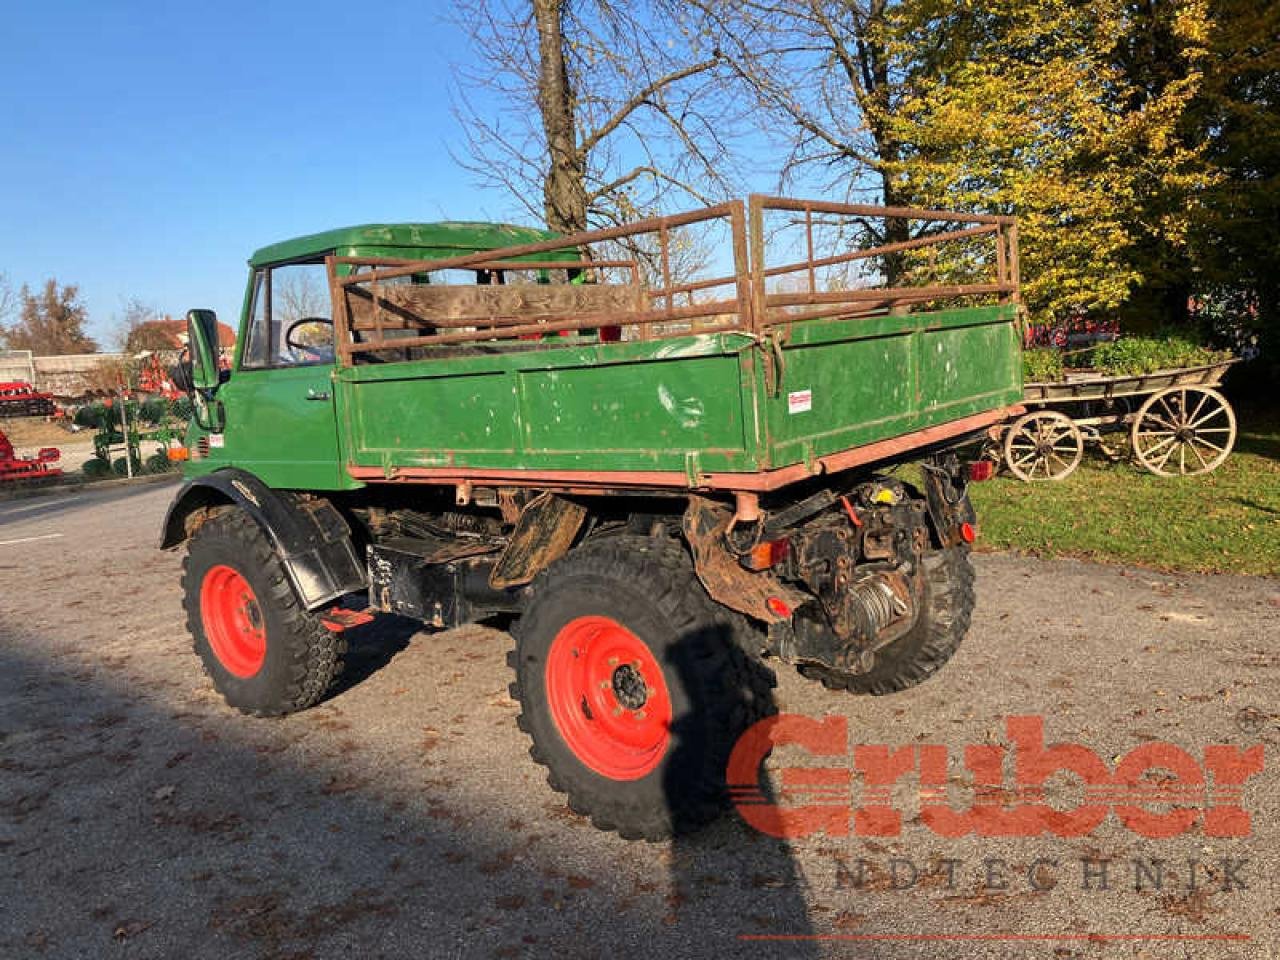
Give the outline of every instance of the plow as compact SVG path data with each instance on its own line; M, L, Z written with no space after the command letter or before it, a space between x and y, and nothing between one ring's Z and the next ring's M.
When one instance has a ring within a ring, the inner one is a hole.
M0 422L13 417L12 439L0 430L0 482L40 482L65 475L59 464L63 452L56 446L42 446L33 454L18 456L13 442L35 449L36 444L51 439L38 431L29 435L18 425L28 418L51 418L68 431L92 430L93 455L83 465L84 480L165 472L174 467L168 452L184 433L191 402L173 386L158 354L152 353L138 375L138 386L123 395L105 395L95 390L75 398L47 393L24 381L0 382ZM158 449L146 456L146 444L156 444Z
M20 481L41 481L62 475L62 469L52 465L62 458L59 448L49 446L40 448L35 456L18 456L8 436L0 429L0 483ZM52 394L37 391L30 383L19 381L9 382L0 382L0 417L37 417L53 415L57 410Z
M60 468L53 466L61 457L60 449L53 447L45 447L40 449L35 457L18 457L7 435L0 430L0 482L42 480L59 476L63 473Z

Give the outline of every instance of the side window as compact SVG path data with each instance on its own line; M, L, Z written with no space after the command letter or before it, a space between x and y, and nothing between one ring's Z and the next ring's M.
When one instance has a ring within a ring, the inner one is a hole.
M293 365L332 361L334 341L327 273L323 263L283 265L272 269L270 281L271 303L270 320L273 363L277 365Z
M269 332L267 324L266 270L258 269L255 274L250 319L245 332L246 339L241 357L241 368L259 368L268 365L269 349Z
M292 264L256 271L250 320L246 333L247 337L241 361L241 368L257 368L331 362L334 352L330 304L325 265L321 264Z

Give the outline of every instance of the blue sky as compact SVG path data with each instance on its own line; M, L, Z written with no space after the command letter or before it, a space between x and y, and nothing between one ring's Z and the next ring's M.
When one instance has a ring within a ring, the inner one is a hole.
M363 221L510 218L517 212L502 194L480 192L447 153L462 146L447 94L451 64L465 57L465 40L443 16L447 5L424 2L154 2L46 0L5 5L5 43L0 68L0 270L12 284L39 284L48 277L79 285L91 313L91 331L106 347L125 300L133 296L176 315L193 306L212 307L233 326L237 320L248 254L257 246L302 233Z

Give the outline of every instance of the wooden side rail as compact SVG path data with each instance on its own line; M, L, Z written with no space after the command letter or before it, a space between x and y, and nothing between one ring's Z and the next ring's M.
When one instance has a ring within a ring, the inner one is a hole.
M397 285L374 284L367 287L345 287L351 329L360 331L416 329L423 331L497 325L494 321L524 321L590 314L628 314L639 310L643 301L643 289L637 285L519 283L499 285Z
M327 259L340 357L349 365L361 354L436 345L510 341L610 327L624 328L623 337L645 339L736 329L762 337L777 325L800 321L857 317L958 298L1016 304L1019 300L1019 270L1016 221L1006 216L800 200L754 195L747 200L565 237L433 260L333 256ZM857 274L848 287L828 285L818 271L925 250L967 242L972 268L950 274L953 283L902 284L902 275L889 268L880 278L884 286L863 286ZM866 247L827 242L839 251L819 256L816 231L842 221L843 217L866 228L869 217L899 225L895 236L902 237L906 220L934 224L931 231ZM672 275L675 230L718 227L727 231L730 248L709 259L704 276ZM770 266L766 255L782 234L804 230L790 257ZM417 282L447 270L475 271L476 284ZM973 241L992 244L985 253L973 251ZM521 276L522 282L505 282L507 271ZM539 282L523 282L534 271ZM782 223L765 222L771 214Z

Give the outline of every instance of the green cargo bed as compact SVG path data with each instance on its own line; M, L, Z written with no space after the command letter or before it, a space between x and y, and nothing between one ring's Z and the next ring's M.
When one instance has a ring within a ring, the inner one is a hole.
M339 370L337 401L351 447L343 453L359 479L446 479L472 472L583 473L582 482L674 486L735 486L730 474L748 474L794 466L816 473L823 457L997 411L1022 399L1016 307L1008 304L832 321L811 320L794 323L777 350L748 333L731 331L647 341L581 344L344 367Z

